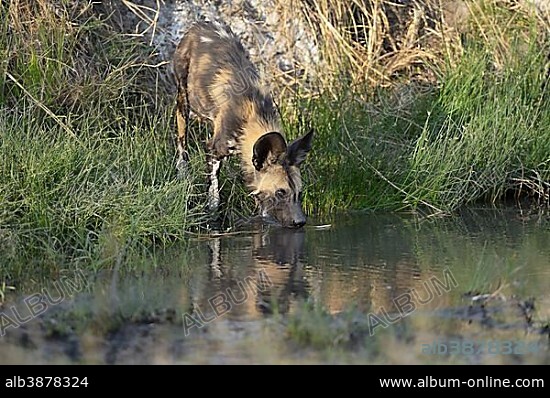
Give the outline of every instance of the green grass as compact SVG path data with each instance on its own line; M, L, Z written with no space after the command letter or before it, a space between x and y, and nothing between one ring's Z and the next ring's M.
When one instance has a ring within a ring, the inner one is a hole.
M81 2L56 1L61 16L44 6L45 2L27 2L17 13L9 12L9 2L0 4L0 158L0 261L0 280L8 286L32 272L54 272L81 262L97 268L112 267L131 251L183 240L192 231L208 226L209 218L205 211L205 181L202 143L207 133L205 125L193 124L193 134L199 139L191 146L192 160L190 179L180 182L175 175L173 99L164 67L150 67L157 61L148 47L114 30L109 23ZM467 33L461 59L444 70L433 70L440 77L434 84L401 83L396 90L340 87L340 95L297 100L298 107L282 107L290 139L304 132L297 121L304 114L316 130L314 149L303 172L306 185L304 205L308 213L323 216L352 209L416 210L421 209L446 213L478 201L498 202L513 193L517 198L532 197L538 205L548 206L550 189L550 99L548 83L548 45L533 19L525 18L501 31L503 37L489 37L475 22ZM238 168L235 161L222 172L224 209L222 213L226 226L253 214L254 205L241 182ZM488 9L483 17L508 22L512 11Z
M354 92L344 92L337 102L323 98L304 105L315 124L317 133L314 149L314 164L310 164L310 179L313 183L305 197L308 210L325 214L346 209L404 210L427 209L431 211L450 213L464 206L480 201L495 203L513 195L516 199L531 197L535 205L548 206L550 190L550 89L547 76L547 49L534 44L524 50L518 46L510 52L515 54L501 70L495 70L486 48L467 48L461 62L442 76L441 86L413 93L414 101L402 107L387 93L379 94L368 104Z
M171 141L172 125L172 99L158 80L159 71L146 66L145 61L151 56L139 42L113 31L107 23L86 9L85 5L67 1L56 3L65 12L63 16L50 14L38 3L30 2L8 18L2 18L0 37L0 53L8 55L3 63L0 84L0 152L3 160L0 166L0 240L2 266L0 280L15 284L24 276L58 272L62 268L84 263L98 267L111 267L131 251L179 240L203 222L204 214L201 193L203 182L198 161L192 164L195 172L190 180L178 181L173 167L175 151ZM7 16L9 6L2 3L0 13Z

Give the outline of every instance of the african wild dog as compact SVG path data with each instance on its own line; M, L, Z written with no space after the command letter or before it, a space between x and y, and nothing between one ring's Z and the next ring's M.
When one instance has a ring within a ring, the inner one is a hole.
M213 124L213 137L208 143L208 160L210 180L209 195L209 209L214 210L219 206L218 178L220 161L228 155L235 153L240 155L245 181L255 197L263 218L273 219L285 227L301 227L307 222L301 207L302 182L299 167L310 150L313 135L312 131L288 145L283 137L280 121L271 96L267 90L260 85L260 78L247 53L238 39L227 26L216 22L200 22L192 26L178 45L174 55L173 67L178 89L177 99L178 155L177 168L180 176L187 166L186 142L190 110L203 117L210 119Z

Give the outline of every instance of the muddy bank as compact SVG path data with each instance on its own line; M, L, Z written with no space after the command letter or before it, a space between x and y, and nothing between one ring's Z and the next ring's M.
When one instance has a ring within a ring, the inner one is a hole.
M9 332L0 342L0 349L3 353L1 363L90 363L100 364L255 363L292 362L305 363L309 361L355 363L398 363L402 360L413 363L445 362L483 364L487 363L538 364L550 362L550 325L533 320L532 315L536 308L535 302L508 298L477 300L464 307L441 308L434 313L420 312L403 318L397 313L376 316L355 310L333 315L305 306L288 317L242 322L223 318L186 334L180 311L174 308L143 311L130 317L114 314L97 324L97 314L83 312L75 313L75 309L65 308L61 311L51 313L38 321ZM409 353L402 357L388 347L397 345ZM339 352L333 360L323 358L331 352ZM96 322L84 321L96 318Z

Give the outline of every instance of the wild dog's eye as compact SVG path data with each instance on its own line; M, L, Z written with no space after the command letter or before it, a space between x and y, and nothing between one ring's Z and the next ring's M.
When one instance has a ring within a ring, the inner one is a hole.
M282 189L278 189L275 193L276 197L280 199L284 198L286 196L287 192L286 190Z

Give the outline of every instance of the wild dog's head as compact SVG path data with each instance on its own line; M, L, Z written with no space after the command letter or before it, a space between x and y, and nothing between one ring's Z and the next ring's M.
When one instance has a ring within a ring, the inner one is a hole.
M277 132L270 132L260 137L254 144L252 162L255 169L254 179L251 184L254 189L253 194L260 209L263 218L272 219L285 227L300 228L306 223L306 218L303 212L301 203L302 181L299 168L310 150L314 131L311 132L287 145L283 136Z

